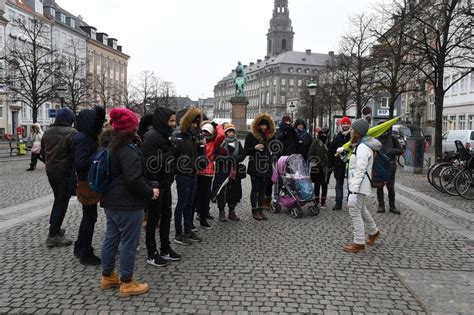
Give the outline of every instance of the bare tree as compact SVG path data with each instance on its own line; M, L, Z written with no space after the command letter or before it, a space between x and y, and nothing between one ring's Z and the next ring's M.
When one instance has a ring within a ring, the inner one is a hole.
M115 84L113 79L108 77L110 72L106 67L102 67L100 72L96 76L93 80L92 85L92 92L93 94L91 98L99 101L102 106L106 109L113 106L117 105L122 102L124 92L123 89Z
M348 73L350 93L352 100L356 106L357 117L361 116L361 110L371 98L373 90L373 77L374 73L372 70L373 62L370 57L370 53L375 40L370 30L372 20L361 14L350 18L351 30L342 38L340 50L341 59L339 65L342 69Z
M19 38L16 40L11 40L9 44L10 49L7 53L6 59L8 63L6 79L6 84L15 97L25 102L32 110L33 123L37 123L39 108L46 102L55 98L57 89L61 83L61 62L56 52L49 47L50 39L50 25L46 22L37 18L19 18L11 22L13 27L18 28Z
M347 57L343 55L337 55L326 65L325 74L332 83L332 87L335 104L336 108L341 111L343 116L347 116L347 111L352 107L351 100L351 95L352 91L350 83L351 77L350 67L348 65L349 61Z
M445 93L457 83L473 71L474 55L472 54L474 37L472 15L472 1L452 0L425 0L410 8L408 18L410 26L404 34L409 40L415 61L413 64L422 75L421 79L425 80L431 86L434 91L435 121L435 156L438 161L442 159L442 125ZM455 74L459 75L451 82L445 84L444 79L447 74Z
M132 83L132 90L135 107L139 106L134 110L138 110L142 115L146 115L151 110L151 106L158 93L159 84L159 80L153 71L146 70L140 73L134 83Z
M62 62L63 64L62 70L64 74L63 79L64 84L67 89L65 100L65 104L76 114L80 107L89 105L89 92L90 88L89 85L90 81L86 79L86 72L88 68L87 61L78 54L77 45L71 45L68 50L73 53L63 54Z
M154 100L153 105L155 107L161 107L172 108L177 109L177 104L173 104L173 99L176 95L176 89L173 82L167 81L161 81L157 89L157 94Z
M373 47L372 56L374 60L375 82L375 86L378 91L384 91L390 94L389 105L389 118L393 118L395 105L396 100L404 93L413 91L411 81L416 74L416 69L413 64L413 59L410 53L410 45L406 33L410 26L408 21L409 7L410 0L394 0L389 4L382 4L379 9L378 21L372 25L371 32L377 37L378 43Z

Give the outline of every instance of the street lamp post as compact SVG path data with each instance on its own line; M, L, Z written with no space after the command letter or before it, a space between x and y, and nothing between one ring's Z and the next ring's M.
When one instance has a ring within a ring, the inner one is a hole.
M59 99L60 99L61 107L62 109L64 106L65 96L67 89L65 86L59 86L56 91Z
M312 100L311 107L311 120L310 124L311 130L311 135L314 136L314 115L315 97L317 88L317 84L313 77L309 81L308 85L307 83L307 88Z

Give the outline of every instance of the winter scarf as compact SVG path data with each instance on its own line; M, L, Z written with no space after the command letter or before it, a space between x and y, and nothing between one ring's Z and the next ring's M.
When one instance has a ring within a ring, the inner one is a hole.
M307 134L306 130L304 129L301 130L301 129L296 128L296 130L298 134L300 140L304 140L306 138Z

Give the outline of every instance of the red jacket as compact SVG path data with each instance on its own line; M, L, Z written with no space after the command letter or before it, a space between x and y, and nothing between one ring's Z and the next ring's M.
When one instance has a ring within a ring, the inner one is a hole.
M197 175L206 176L214 176L215 172L214 166L215 154L215 150L221 145L225 138L224 130L221 124L216 127L216 134L215 138L211 141L207 142L205 147L206 151L206 156L208 163L207 162L207 167L203 170L197 172Z

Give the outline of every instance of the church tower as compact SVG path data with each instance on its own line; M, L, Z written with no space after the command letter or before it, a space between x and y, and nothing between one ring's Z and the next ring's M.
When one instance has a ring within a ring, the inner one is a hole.
M283 52L293 50L293 42L294 34L291 20L289 17L288 0L275 0L272 20L271 18L270 23L270 27L267 36L267 56L277 55Z

